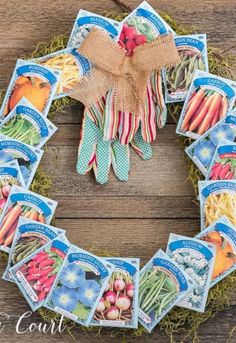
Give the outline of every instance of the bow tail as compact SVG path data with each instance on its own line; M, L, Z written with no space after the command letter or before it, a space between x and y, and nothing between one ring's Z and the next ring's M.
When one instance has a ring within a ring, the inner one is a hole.
M94 66L92 70L88 76L82 78L68 94L71 98L75 99L83 103L86 107L90 107L103 96L105 96L107 92L112 86L114 82L114 79L111 74Z

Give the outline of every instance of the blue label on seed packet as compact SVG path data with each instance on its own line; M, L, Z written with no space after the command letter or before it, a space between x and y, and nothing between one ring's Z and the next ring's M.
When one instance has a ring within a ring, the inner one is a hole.
M227 115L225 119L225 123L232 124L232 125L236 125L236 116L234 115Z
M41 209L45 216L46 217L48 217L52 212L49 206L40 198L30 193L18 193L10 195L10 199L12 203L19 202L27 202L32 204L36 206Z
M16 71L19 77L20 76L26 74L36 73L47 79L50 84L52 85L56 83L57 81L57 79L54 74L47 69L42 66L37 65L33 64L29 64L27 65L21 66L16 69Z
M116 28L110 23L108 19L105 18L100 16L95 15L93 16L89 16L81 17L77 20L77 24L78 26L89 25L87 24L92 25L100 27L106 30L106 31L114 36L118 36L118 32Z
M16 168L12 167L0 167L0 177L3 176L7 176L7 175L11 176L15 178L17 177L19 172L18 171Z
M19 234L22 235L26 233L36 233L45 236L50 240L54 239L58 234L59 233L54 230L52 230L49 226L35 222L31 222L29 223L23 224L19 226Z
M154 267L157 266L171 272L173 275L178 281L180 289L180 291L186 291L188 288L188 282L185 276L179 268L174 264L170 261L166 259L162 258L156 258L154 259L153 260L153 265Z
M179 47L186 46L195 48L200 51L202 51L205 47L205 43L204 45L203 41L191 37L184 36L186 37L180 37L182 36L174 38L175 44L177 48Z
M142 8L138 8L135 14L138 17L143 17L147 19L156 27L157 31L161 34L166 34L167 32L167 30L164 24L163 25L163 20L162 20L154 14L147 10Z
M235 97L235 92L233 88L222 80L218 78L214 77L202 77L194 80L194 86L197 88L203 86L211 86L221 91L230 99L234 97Z
M182 249L184 248L189 249L193 249L204 255L205 257L208 261L212 259L213 257L213 253L204 245L199 242L192 240L182 239L184 240L177 240L170 243L169 246L170 251L174 251L178 249Z
M78 262L86 263L90 265L97 270L97 271L102 278L106 278L108 275L108 271L105 265L93 255L90 254L86 252L80 252L82 253L77 252L79 253L73 253L69 254L68 259L69 263L73 262L80 261Z
M212 193L224 190L236 191L236 181L232 181L210 181L209 182L205 181L199 181L199 185L201 185L201 191L202 195L206 198L207 197ZM206 185L206 187L203 186Z
M34 163L38 160L38 158L34 151L28 146L18 141L9 139L10 140L6 139L7 140L1 140L0 143L0 150L7 150L7 152L14 154L14 150L19 152L23 154L28 161L33 164ZM0 134L0 139L2 139L2 137Z
M87 74L90 70L91 68L91 64L85 57L78 53L77 48L76 50L75 48L71 50L71 54L74 56L75 56L79 63L82 70L82 75L83 75Z
M137 271L137 267L136 267L132 264L122 259L117 259L113 258L109 259L108 257L107 261L114 264L116 267L128 272L131 276L133 276L135 275Z
M236 153L236 145L223 145L225 146L220 146L217 150L217 151L219 155L223 155L232 153Z
M215 230L226 234L232 241L236 246L236 231L230 226L223 223L216 223L215 228Z

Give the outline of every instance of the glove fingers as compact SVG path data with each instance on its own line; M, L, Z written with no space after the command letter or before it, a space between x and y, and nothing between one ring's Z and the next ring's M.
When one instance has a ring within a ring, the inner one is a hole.
M84 114L93 122L102 130L103 126L104 115L105 109L106 100L105 97L101 97L97 102L90 107L85 109Z
M153 104L152 90L150 81L148 81L146 92L144 113L143 111L141 121L142 124L141 127L142 138L143 136L144 141L149 143L155 141L156 137L157 126L156 119L156 109L154 103Z
M152 155L152 149L151 145L143 140L140 130L138 130L135 136L133 142L132 140L131 145L135 152L144 160L146 160L151 159Z
M157 126L158 128L162 128L165 126L167 118L167 109L165 104L164 97L162 89L162 77L160 72L153 72L150 79L151 80L151 84L153 96L153 100L155 104L156 108Z
M93 168L96 180L98 183L103 184L107 182L110 169L111 161L110 147L111 145L110 141L104 141L101 133L101 136L96 147L96 162L93 166Z
M77 168L77 172L82 175L86 174L87 171L91 169L90 164L91 166L91 161L95 151L98 137L98 130L99 130L93 122L85 116L84 117L82 127L82 134L79 145L78 152Z
M140 119L140 117L131 113L127 112L119 112L119 123L118 132L119 140L121 144L126 145L132 140L139 127Z
M130 166L130 157L129 146L127 145L121 145L119 141L115 141L111 146L111 150L112 166L115 174L120 181L127 181L129 176Z

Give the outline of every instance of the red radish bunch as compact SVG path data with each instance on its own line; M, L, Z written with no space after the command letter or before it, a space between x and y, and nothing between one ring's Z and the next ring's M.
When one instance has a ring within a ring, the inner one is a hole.
M56 278L56 274L53 272L55 267L55 263L56 263L55 259L50 257L47 252L42 251L35 256L26 264L20 267L19 271L21 271L24 275L29 284L30 284L36 293L38 297L38 301L44 300L49 292Z
M127 51L127 55L130 56L133 54L133 51L136 47L137 46L141 45L147 42L147 39L145 35L141 34L139 34L134 26L129 26L128 24L124 24L120 36L120 40L123 44L125 47Z
M95 312L94 319L98 321L103 320L111 320L128 321L132 319L132 306L135 290L134 284L132 279L129 273L118 272L114 272L108 284L102 297L99 302Z
M233 168L230 160L226 163L224 163L216 162L213 166L210 173L210 180L227 180L234 179L235 177Z

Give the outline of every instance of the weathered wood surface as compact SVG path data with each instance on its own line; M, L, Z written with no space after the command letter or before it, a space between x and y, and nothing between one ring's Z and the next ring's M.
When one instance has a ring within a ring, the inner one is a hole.
M164 250L170 231L193 236L199 229L199 215L192 187L186 180L187 174L184 152L177 142L173 120L169 120L167 127L159 132L157 141L153 147L153 159L145 163L132 153L131 156L132 166L129 183L119 183L112 173L109 183L105 186L97 185L91 175L83 177L76 174L75 167L80 126L81 106L74 106L54 118L59 130L47 146L42 163L46 171L52 175L54 185L51 197L60 202L56 214L56 225L67 230L69 239L84 248L94 245L98 248L109 250L124 256L140 256L143 264L161 246ZM117 8L112 1L106 0L94 1L58 0L18 1L0 0L1 15L0 28L0 88L6 87L17 58L30 51L41 41L47 41L56 34L70 32L78 10L82 8L93 11ZM167 12L184 25L194 25L198 32L205 32L209 34L210 43L225 50L232 48L232 52L236 53L236 5L235 0L227 0L223 2L219 0L188 0L149 1L158 9ZM204 324L200 331L200 343L212 342L221 343L227 340L229 331L235 325L236 301L235 295L233 301L229 308ZM0 334L0 341L4 343L25 342L39 342L46 339L50 342L67 342L71 340L67 334L45 335L36 332L19 335L15 334L15 320L12 316L6 326L6 330ZM18 316L29 309L16 287L0 280L0 312ZM164 343L168 342L164 333L157 330L153 335L144 337L130 337L126 342L157 342ZM77 329L77 342L88 343L98 341L98 339L84 334ZM24 321L22 329L27 328L30 323L41 320L35 313L30 319ZM120 342L121 338L110 338L107 333L104 337L104 342ZM4 270L5 262L0 260L0 272ZM139 1L130 0L129 5L137 5ZM235 335L231 342L236 342Z

